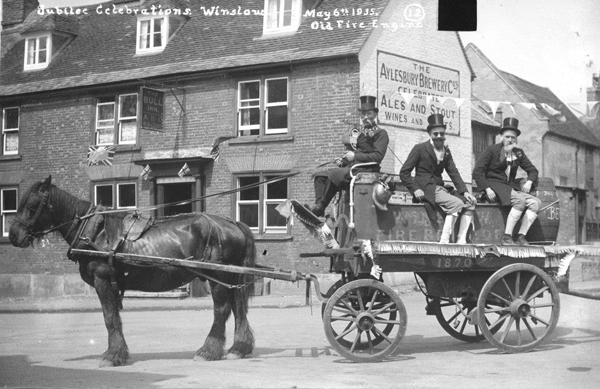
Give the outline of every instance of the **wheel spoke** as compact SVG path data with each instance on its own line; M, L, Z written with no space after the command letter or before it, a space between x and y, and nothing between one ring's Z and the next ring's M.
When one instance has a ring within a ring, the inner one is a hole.
M550 288L549 287L548 284L540 289L528 298L526 301L528 303L535 298Z
M520 346L522 345L522 341L520 323L520 318L516 318L516 325L517 341L517 345Z
M381 337L389 343L391 344L392 343L392 339L391 341L388 336L376 327L373 327L373 331L374 329L377 333L377 336L380 337Z
M535 305L530 305L531 308L542 308L553 307L556 305L552 302L543 304Z
M519 271L520 272L516 272L515 290L515 295L521 297L520 292L520 280L521 272Z
M395 310L395 304L394 302L391 302L387 304L380 309L370 312L374 315L376 315L385 314L390 308L394 307L392 310Z
M359 341L361 337L362 333L363 332L359 329L358 328L357 334L351 346L350 351L352 353L354 352L356 345L360 343Z
M467 320L463 320L462 323L462 324L461 328L460 333L464 333L467 323Z
M333 308L335 310L342 312L341 310L345 307L347 311L353 312L351 313L356 316L358 313L351 305L351 304L346 297L346 299L343 298L339 300L340 304L336 304Z
M541 318L533 314L529 314L533 321L534 320L538 321L542 323L548 327L550 324L548 321Z
M461 311L457 312L447 320L447 322L448 324L458 317L459 316L461 312L459 312Z
M502 278L501 280L503 284L509 293L512 301L513 299L514 301L515 297L507 282L505 278Z
M495 328L502 324L510 315L509 314L505 314L500 317L490 326L488 326L490 329Z
M359 305L361 312L363 312L366 310L365 307L363 299L362 290L362 288L358 289L357 290L357 294L356 294Z
M331 316L331 321L345 321L354 322L355 320L355 318L354 317L342 316Z
M339 340L343 338L351 332L358 329L358 327L354 323L344 331L336 336L335 339L338 340Z
M487 309L483 312L486 313L494 313L505 312L510 311L510 307L501 307L499 308L495 308Z
M380 324L386 324L391 325L389 324L396 325L401 324L396 320L383 319L379 320L377 319L373 321L375 322L373 323Z
M489 294L497 298L503 302L508 305L510 305L510 301L509 301L497 294L493 292L489 292L491 293Z
M526 317L525 319L524 317L523 321L534 340L537 340L537 337L530 325Z
M533 285L534 281L537 279L537 275L535 274L533 274L526 287L521 297L524 299L526 299L529 292L529 291Z
M375 289L375 293L374 291L373 296L371 299L370 304L369 302L369 307L368 311L370 311L375 308L374 307L377 297L379 294L379 290Z
M504 342L508 334L509 333L513 323L514 323L514 319L511 315L510 318L510 319L506 329L503 334L500 340L501 343L505 343Z

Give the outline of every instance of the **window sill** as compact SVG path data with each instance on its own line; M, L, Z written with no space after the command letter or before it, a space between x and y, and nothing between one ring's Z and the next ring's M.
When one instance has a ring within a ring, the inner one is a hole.
M293 240L293 236L288 234L264 234L260 235L258 234L254 234L254 237L255 241L291 241Z
M0 155L0 161L4 161L19 160L22 158L20 154L16 154L14 155Z
M141 146L139 145L117 145L115 152L117 153L126 152L132 152L141 151Z
M272 39L282 38L291 36L295 35L298 31L298 28L293 28L295 29L290 29L279 31L263 32L263 36L253 38L254 41L258 41Z
M235 144L264 143L273 142L281 142L294 141L294 135L272 135L270 136L251 136L239 137L229 140L228 142L230 145Z

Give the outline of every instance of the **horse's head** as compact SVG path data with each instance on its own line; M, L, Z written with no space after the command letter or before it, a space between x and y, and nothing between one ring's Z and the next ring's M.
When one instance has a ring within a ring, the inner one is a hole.
M40 236L42 231L47 229L52 225L51 208L49 201L51 182L51 175L43 182L38 182L32 185L30 189L26 192L20 201L16 216L10 228L9 235L10 242L15 246L20 247L27 247L35 238Z

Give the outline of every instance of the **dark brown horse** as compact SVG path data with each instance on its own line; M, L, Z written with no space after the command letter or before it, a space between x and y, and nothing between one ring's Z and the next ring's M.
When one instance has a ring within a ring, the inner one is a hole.
M151 256L214 262L254 268L256 254L252 232L246 225L226 219L201 213L190 213L159 220L135 241L124 240L116 251ZM90 213L90 203L75 197L51 184L51 176L42 183L38 181L25 193L20 202L15 220L10 229L10 240L15 247L26 247L36 238L52 227L56 228L72 248L108 251L115 248L115 239L123 234L122 220L126 214L98 213L91 217L83 229L81 217ZM109 262L108 258L79 255L72 257L78 264L81 277L86 283L94 287L100 300L108 333L108 349L104 354L100 366L115 366L124 365L129 357L129 351L123 335L119 307L123 290L135 290L152 292L167 291L185 285L199 276L187 268L164 265L143 266L117 261ZM195 360L217 360L223 358L225 341L225 324L233 310L235 320L234 343L227 353L227 359L241 358L252 353L254 346L254 336L247 320L248 301L253 291L253 277L235 273L202 270L202 274L209 277L214 307L214 321L204 344L196 353ZM91 238L91 244L86 244L80 234Z

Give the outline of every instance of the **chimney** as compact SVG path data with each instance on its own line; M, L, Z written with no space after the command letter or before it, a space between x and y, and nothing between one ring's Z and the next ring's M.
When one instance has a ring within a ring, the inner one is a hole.
M30 13L34 11L38 8L39 4L37 0L2 0L2 25L4 28L11 27L24 21Z

